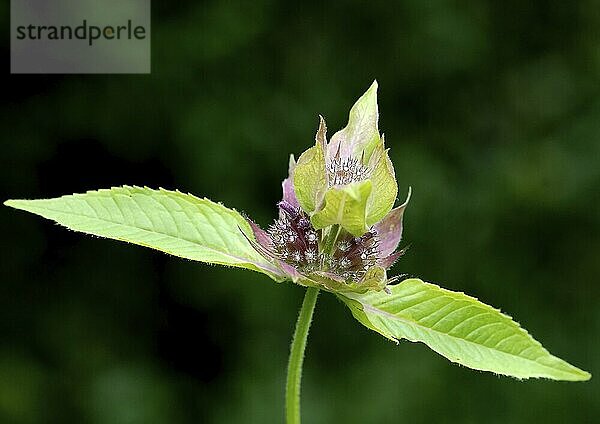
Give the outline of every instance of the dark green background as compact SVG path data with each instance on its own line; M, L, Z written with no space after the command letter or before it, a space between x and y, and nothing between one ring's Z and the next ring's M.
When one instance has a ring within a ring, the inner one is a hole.
M290 152L297 155L312 143L319 112L327 118L331 133L345 124L349 107L376 77L380 85L381 124L395 167L402 198L410 185L414 193L405 217L405 242L412 247L391 273L406 273L474 295L514 316L555 354L595 374L600 370L599 308L600 242L600 10L599 1L477 1L255 2L153 2L152 75L143 76L8 76L8 36L2 44L6 73L2 81L0 191L3 199L47 197L126 183L177 188L214 199L248 213L265 226L273 219ZM137 247L81 236L32 216L2 207L0 213L2 237L0 301L0 423L123 423L277 423L283 420L283 390L289 342L303 290L290 284L277 285L259 274L191 263ZM456 366L419 344L404 342L397 346L364 329L332 295L320 296L305 362L303 408L305 423L598 423L600 411L598 376L587 383L521 382ZM0 22L9 28L8 4L1 11Z

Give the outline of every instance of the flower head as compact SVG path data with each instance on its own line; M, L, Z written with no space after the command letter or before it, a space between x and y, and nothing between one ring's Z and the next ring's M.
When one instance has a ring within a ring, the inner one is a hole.
M321 117L314 146L305 151L294 166L292 177L292 183L298 204L310 217L312 223L318 230L333 225L339 225L353 235L360 236L389 213L396 199L398 189L393 167L384 144L384 137L378 133L377 83L374 82L352 107L346 127L334 134L329 142L327 141L325 120Z
M385 271L400 257L403 251L394 252L400 240L402 212L405 205L395 210L393 215L358 238L340 228L334 235L330 229L329 240L326 232L314 228L307 214L300 208L282 200L279 204L279 217L265 231L249 220L257 242L250 240L256 250L286 273L289 277L303 285L318 285L333 291L362 291L382 289L392 281L386 279Z
M340 152L339 145L338 149L334 157L330 159L326 165L327 179L328 187L341 186L355 182L359 182L367 179L370 175L371 171L368 166L363 164L364 159L359 160L353 157L342 158Z
M332 291L353 291L382 290L389 282L386 272L404 251L396 251L401 238L403 213L409 198L399 207L392 209L398 191L393 168L377 128L378 117L376 96L377 84L373 84L351 109L348 125L332 137L327 144L325 120L321 117L315 145L301 155L298 162L291 155L288 176L282 183L283 199L278 205L279 217L264 231L250 221L256 240L251 242L255 248L293 280L304 285L316 285Z
M363 277L369 269L376 265L379 258L378 241L377 231L372 230L359 237L355 237L349 234L338 234L337 239L333 241L332 247L327 253L323 245L324 241L321 236L322 232L313 228L306 213L284 201L279 203L280 213L279 217L269 228L267 232L270 239L265 247L272 258L276 258L292 266L303 273L326 271L339 278L347 280L358 281Z

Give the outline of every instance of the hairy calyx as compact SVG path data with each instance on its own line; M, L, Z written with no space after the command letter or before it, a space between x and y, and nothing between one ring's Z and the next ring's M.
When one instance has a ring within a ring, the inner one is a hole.
M351 156L342 159L339 147L335 155L327 164L327 172L328 186L331 187L338 185L346 185L355 182L359 182L367 179L370 175L371 171L369 167L364 165L364 151L360 160Z

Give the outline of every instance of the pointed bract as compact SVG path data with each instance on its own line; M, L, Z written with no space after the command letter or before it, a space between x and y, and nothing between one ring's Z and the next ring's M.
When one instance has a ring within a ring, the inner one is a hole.
M397 193L397 186L394 170L378 128L377 82L375 80L367 91L361 96L351 109L346 127L335 134L328 145L325 135L326 128L324 119L320 116L320 126L317 132L315 145L302 154L294 173L294 187L300 205L311 217L312 223L317 228L338 224L354 235L359 236L380 220L392 209Z
M325 154L324 150L326 129L324 119L321 116L319 128L317 132L315 145L304 152L299 158L294 170L293 177L293 183L294 189L298 202L304 211L310 214L319 206L327 188Z
M293 154L290 156L288 170L288 177L282 182L283 200L284 201L296 207L300 207L300 206L295 193L293 180L293 176L296 165L296 162Z
M411 195L411 190L410 188L406 199L404 203L390 211L384 218L373 227L377 233L379 238L379 247L381 255L384 257L391 255L397 249L402 237L403 225L403 216Z
M372 193L368 200L366 220L368 226L375 224L385 217L393 207L398 191L398 186L396 181L394 169L391 161L389 158L387 149L385 149L383 135L381 141L382 142L378 143L370 159L369 167L371 171L370 179L373 184L373 188Z
M327 149L328 157L333 157L339 149L342 158L352 157L361 158L364 151L365 159L368 161L375 147L380 140L378 128L378 116L377 93L378 85L375 80L367 91L360 97L350 110L347 126L333 135Z
M402 249L402 250L396 252L389 255L378 260L378 264L382 267L387 270L392 267L399 258L404 255L406 249Z
M344 186L331 188L326 193L323 209L317 212L312 216L311 221L315 228L320 229L324 228L328 226L338 224L353 235L358 237L365 233L368 229L366 222L366 208L368 200L372 190L372 184L370 180L354 183Z

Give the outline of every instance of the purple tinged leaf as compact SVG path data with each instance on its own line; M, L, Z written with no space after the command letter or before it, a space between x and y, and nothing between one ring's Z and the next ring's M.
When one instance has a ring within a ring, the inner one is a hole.
M403 249L401 250L391 254L390 255L379 260L378 261L378 265L379 265L387 270L388 269L402 256L403 256L406 250L407 249Z
M402 223L404 211L410 199L411 194L411 190L410 188L406 199L404 203L396 208L392 209L384 218L373 227L378 234L380 255L384 258L386 258L394 253L398 246L401 240L403 227ZM390 259L391 262L389 266L383 266L387 269L397 258Z
M296 165L296 162L293 154L290 155L288 176L282 183L283 197L283 201L288 203L297 208L300 207L299 203L296 196L294 189L293 176Z
M290 278L293 282L297 282L302 276L295 268L278 259L273 251L272 241L268 233L260 228L259 226L250 219L246 217L246 219L252 229L255 239L253 240L249 237L240 229L242 233L255 250L272 263L281 271L281 277Z
M257 243L265 249L271 249L272 243L270 238L267 232L263 230L255 223L251 219L245 218L251 227Z

